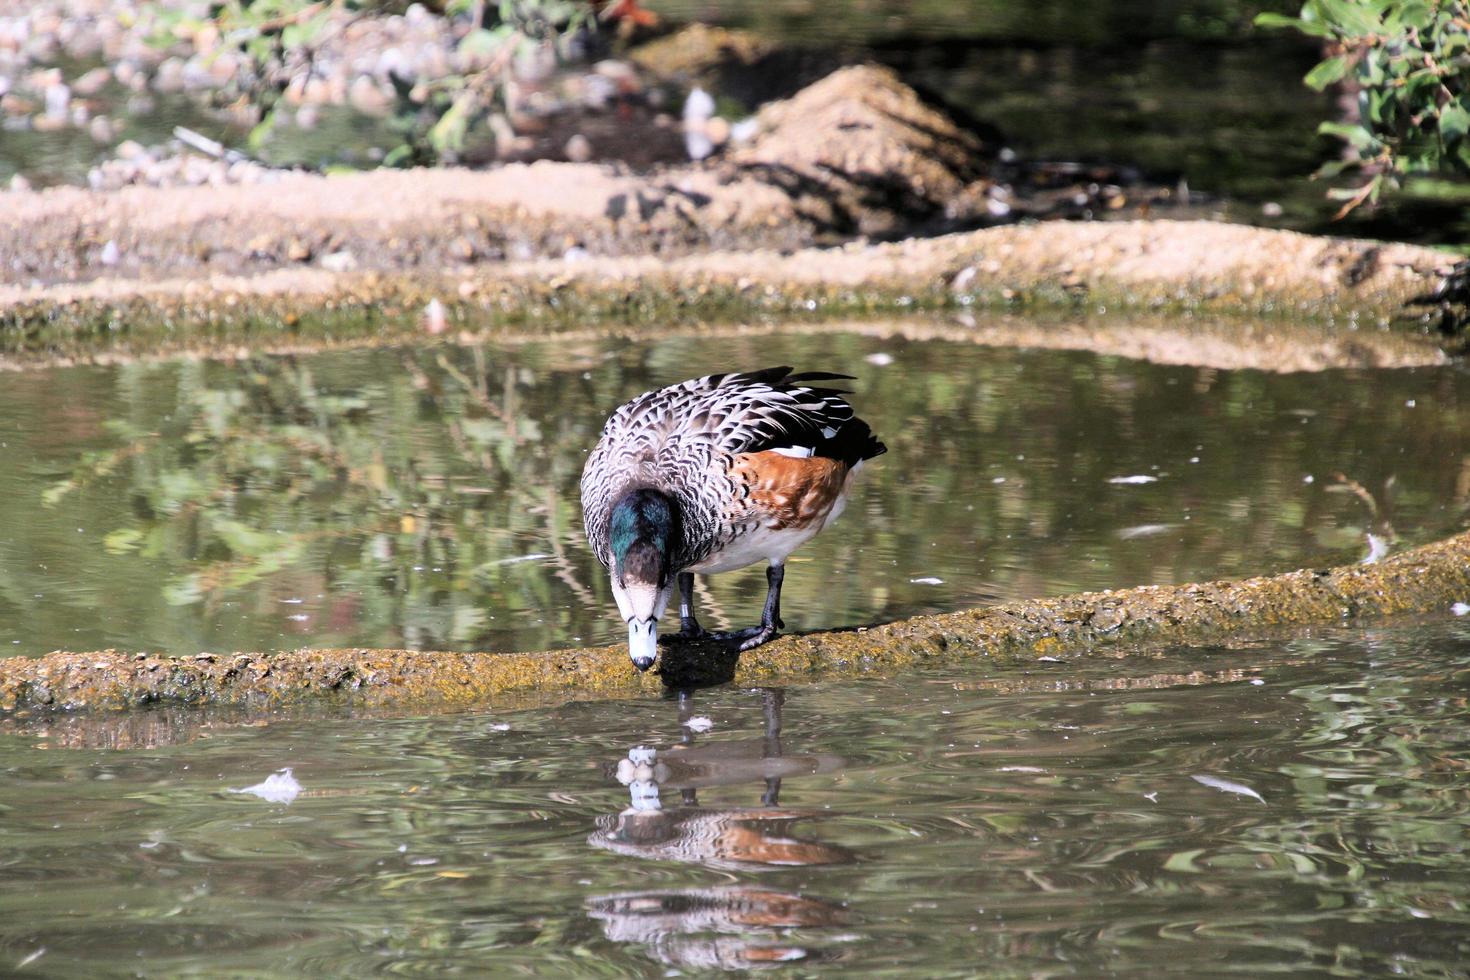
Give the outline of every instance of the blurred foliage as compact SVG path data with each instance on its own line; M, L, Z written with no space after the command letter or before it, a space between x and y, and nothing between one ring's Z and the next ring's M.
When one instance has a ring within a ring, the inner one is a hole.
M410 166L451 159L464 148L473 128L493 140L488 120L503 109L505 87L516 57L543 46L561 52L578 33L596 24L595 7L583 0L450 0L433 6L445 16L465 24L456 48L468 70L416 81L395 75L391 78L396 95L391 124L401 142L386 151L384 166ZM388 0L220 0L212 6L209 20L224 45L244 54L250 66L241 95L256 109L260 121L250 135L250 148L258 152L273 130L291 80L310 73L319 48L330 34L341 31L359 18L401 11L405 4ZM153 13L160 26L158 43L169 44L179 36L194 35L207 24L190 19L188 13L159 2Z
M1348 145L1344 158L1321 167L1319 176L1357 175L1365 179L1358 187L1332 189L1328 194L1344 202L1339 217L1366 201L1376 202L1385 191L1398 189L1407 175L1443 172L1470 174L1470 4L1459 0L1305 0L1298 17L1264 12L1255 19L1259 26L1292 28L1323 40L1326 57L1305 76L1306 84L1319 90L1344 82L1356 92L1356 119L1324 122L1318 131L1339 138Z

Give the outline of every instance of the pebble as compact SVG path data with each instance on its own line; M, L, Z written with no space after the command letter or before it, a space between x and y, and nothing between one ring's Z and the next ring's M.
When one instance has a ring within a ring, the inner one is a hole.
M593 155L593 149L590 141L583 134L575 134L566 141L564 149L565 156L570 161L576 163L583 163L589 161Z
M72 84L72 88L75 93L84 97L96 96L112 79L112 72L107 67L99 67L91 70L78 77Z
M357 268L358 263L354 254L347 250L340 250L322 256L319 260L319 265L328 271L335 272L346 272Z
M171 186L214 186L267 183L278 179L285 173L252 161L230 162L180 150L176 144L151 150L132 140L126 140L116 148L114 157L93 168L88 175L88 186L95 190L112 190L135 185L162 187Z

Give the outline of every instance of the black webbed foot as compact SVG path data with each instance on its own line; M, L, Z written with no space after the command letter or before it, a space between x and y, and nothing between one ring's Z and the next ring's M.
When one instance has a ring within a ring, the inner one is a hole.
M736 651L745 651L764 644L779 635L780 624L764 624L734 631L714 633L709 634L710 638L728 644Z
M778 623L765 626L758 627L752 635L741 642L738 649L743 652L764 644L779 635Z

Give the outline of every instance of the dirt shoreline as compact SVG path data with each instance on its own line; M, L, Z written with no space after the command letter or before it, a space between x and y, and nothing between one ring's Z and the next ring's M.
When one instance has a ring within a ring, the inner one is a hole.
M1395 325L1425 332L1428 316L1407 304L1434 291L1453 266L1453 256L1420 246L1321 237L1200 220L1149 218L992 224L1021 217L1023 200L990 173L989 149L881 67L843 68L757 114L758 134L716 159L641 173L606 164L538 162L479 171L453 169L286 175L268 184L0 192L0 356L11 364L165 350L408 335L435 299L455 328L547 331L572 327L869 315L934 309L1202 314L1327 323L1350 334ZM1096 203L1092 214L1126 215L1132 205Z
M1092 317L1105 313L1237 318L1243 344L1268 331L1245 321L1314 323L1336 332L1341 346L1374 350L1374 338L1411 315L1408 304L1449 269L1449 256L1412 246L1331 239L1207 222L1134 221L1019 225L888 244L855 244L827 249L703 253L670 259L653 256L546 259L475 265L426 273L290 268L243 276L147 278L111 276L81 283L0 286L0 367L20 367L161 353L188 354L238 347L266 350L357 339L398 342L420 335L423 310L437 299L453 331L551 334L575 329L889 315L920 311L1059 312ZM1395 333L1427 351L1438 343L1422 323Z
M109 650L0 660L0 715L84 709L100 710L188 704L264 711L321 701L375 709L441 710L492 705L508 697L531 694L552 698L612 698L657 693L660 689L731 682L741 685L769 685L900 671L916 663L970 663L980 676L991 666L1127 652L1130 644L1198 641L1272 629L1449 610L1453 602L1470 600L1470 531L1372 564L1176 586L1150 586L1023 601L863 628L786 636L739 657L718 648L670 648L662 654L659 673L637 674L620 646L502 654L355 649L197 655L177 658Z

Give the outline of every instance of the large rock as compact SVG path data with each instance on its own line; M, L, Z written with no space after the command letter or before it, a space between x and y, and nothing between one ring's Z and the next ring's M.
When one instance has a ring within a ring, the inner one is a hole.
M767 106L759 112L760 133L753 141L730 151L729 162L787 190L802 204L803 213L817 224L835 232L890 236L912 229L914 222L941 216L959 220L970 216L988 184L983 180L981 140L926 103L889 69L863 64L841 69L785 100Z

